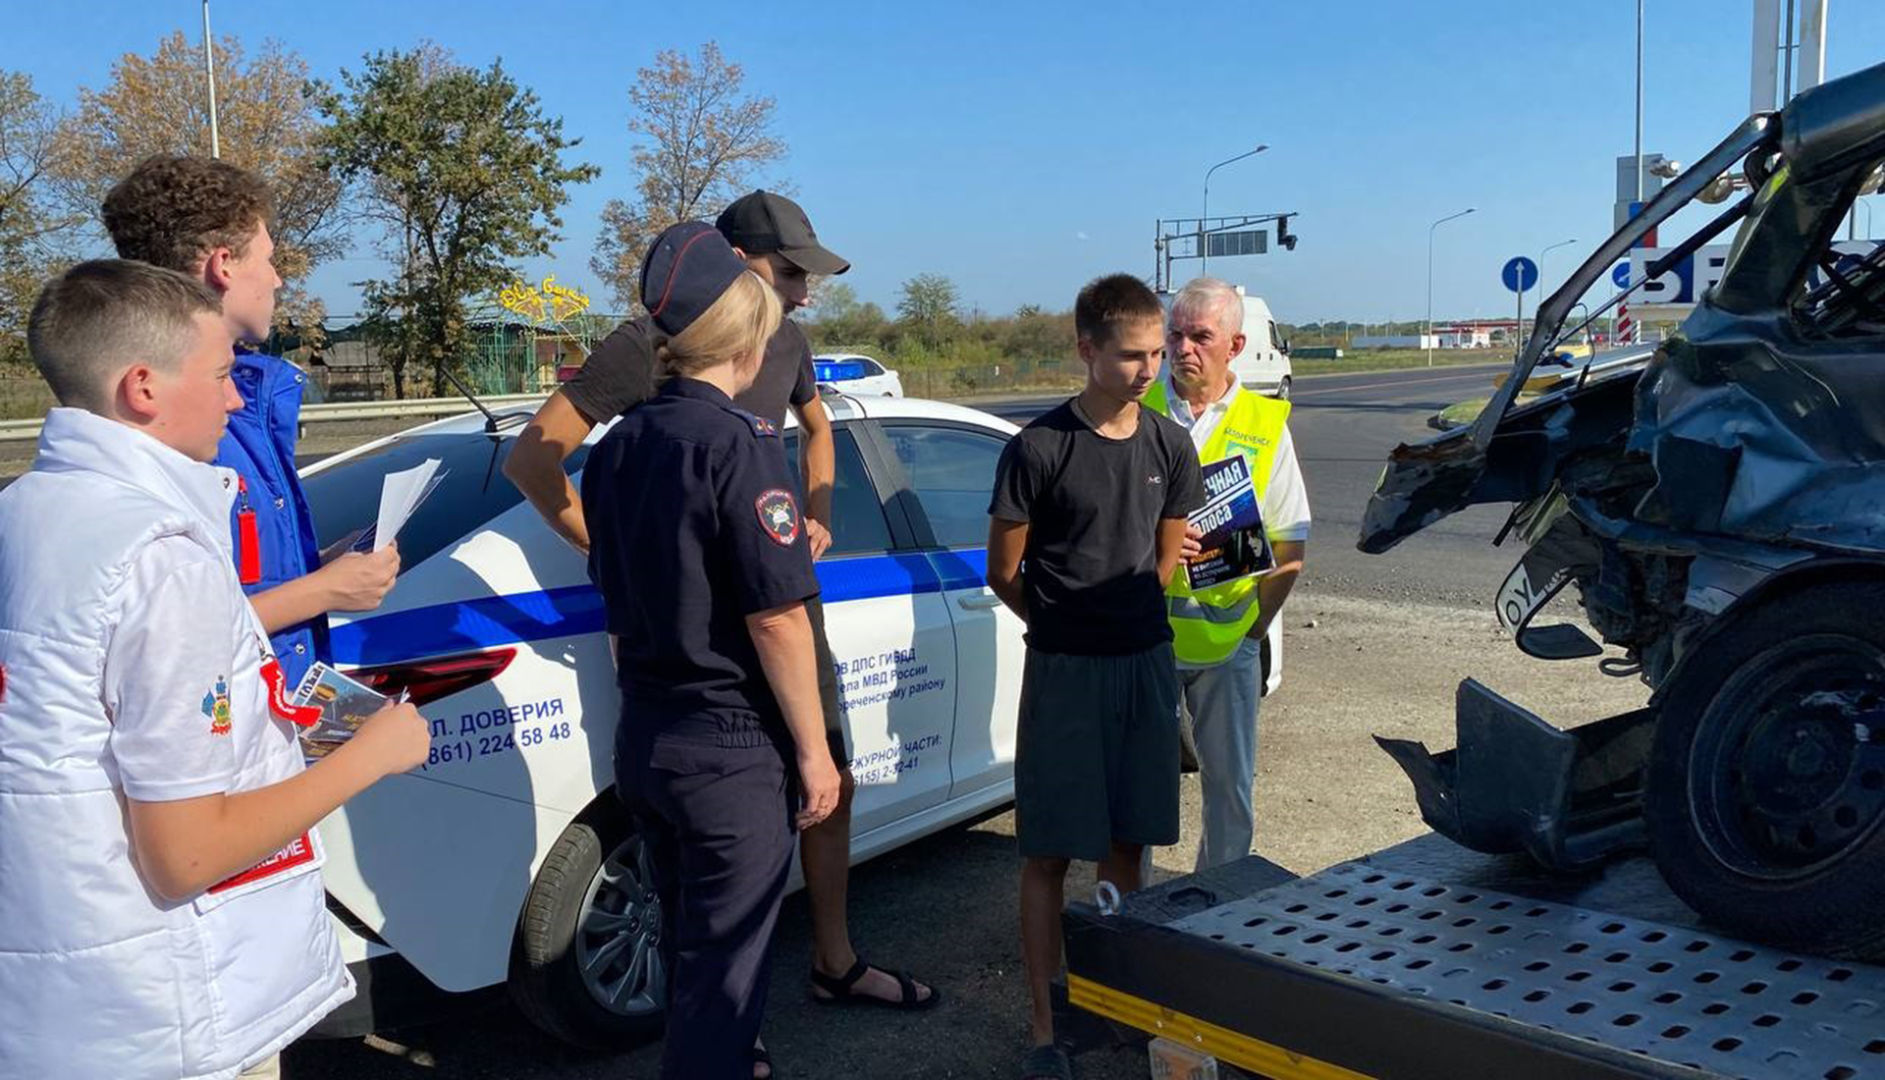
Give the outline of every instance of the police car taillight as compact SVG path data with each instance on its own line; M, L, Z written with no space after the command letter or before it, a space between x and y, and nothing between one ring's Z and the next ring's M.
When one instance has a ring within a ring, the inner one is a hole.
M467 654L364 668L349 672L349 676L383 694L393 695L404 689L413 705L424 705L489 681L504 671L515 658L516 648L502 648Z

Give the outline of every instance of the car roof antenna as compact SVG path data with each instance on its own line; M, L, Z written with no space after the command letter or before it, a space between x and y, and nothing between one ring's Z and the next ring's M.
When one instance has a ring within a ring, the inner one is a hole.
M502 415L496 414L479 400L447 367L441 367L440 372L456 391L486 417L485 433L494 435L503 430L528 423L531 413L509 413Z

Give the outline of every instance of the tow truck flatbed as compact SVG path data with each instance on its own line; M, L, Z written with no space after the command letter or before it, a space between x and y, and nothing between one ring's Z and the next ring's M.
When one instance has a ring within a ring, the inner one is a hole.
M1270 1080L1524 1077L1528 1080L1737 1077L1759 1080L1857 1080L1885 1076L1885 967L1786 953L1711 934L1664 886L1647 858L1624 859L1576 880L1545 875L1525 858L1480 855L1433 834L1300 878L1255 856L1218 870L1181 877L1129 897L1113 915L1076 903L1065 921L1069 1002L1079 1010L1183 1045Z

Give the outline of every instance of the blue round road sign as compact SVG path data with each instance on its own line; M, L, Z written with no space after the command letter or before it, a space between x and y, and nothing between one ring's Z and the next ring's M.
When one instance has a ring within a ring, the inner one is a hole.
M1501 279L1507 289L1516 293L1521 293L1534 287L1538 281L1538 266L1526 256L1516 256L1505 264L1501 272Z
M1614 267L1611 275L1614 285L1620 289L1627 289L1630 285L1631 266L1629 262L1623 262Z

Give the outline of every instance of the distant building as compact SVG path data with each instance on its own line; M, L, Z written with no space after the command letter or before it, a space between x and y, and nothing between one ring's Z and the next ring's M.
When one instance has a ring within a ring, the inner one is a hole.
M1477 321L1470 321L1437 326L1433 328L1433 335L1437 341L1436 347L1443 349L1487 349L1493 346L1493 324ZM1511 321L1506 321L1500 325L1501 329L1509 327Z

